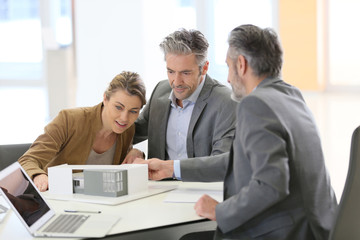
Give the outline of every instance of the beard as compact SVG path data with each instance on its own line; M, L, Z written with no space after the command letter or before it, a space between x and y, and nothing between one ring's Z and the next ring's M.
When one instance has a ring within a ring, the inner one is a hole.
M232 81L230 82L234 84L231 85L232 88L231 99L237 102L240 102L242 98L246 95L246 91L245 87L242 83L242 81L241 77L236 74L236 75Z
M243 96L236 95L233 91L231 94L231 99L236 102L240 102Z
M231 98L233 101L240 102L242 98L246 95L245 89L244 87L240 93L235 93L234 90L231 94Z
M183 85L175 86L173 83L171 86L172 89L178 88L179 89L186 89L190 90L191 88L188 86L181 86Z

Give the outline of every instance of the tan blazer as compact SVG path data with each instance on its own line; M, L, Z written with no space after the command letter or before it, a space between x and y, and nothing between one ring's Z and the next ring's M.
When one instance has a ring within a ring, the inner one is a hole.
M30 177L42 173L46 174L48 167L54 166L66 163L71 165L80 164L86 164L89 155L97 132L102 128L101 111L102 107L102 103L92 107L86 107L62 110L55 119L44 128L44 133L37 138L30 148L18 161L28 173ZM124 159L131 146L132 140L135 130L135 126L133 125L117 137L116 148L113 164L120 164Z

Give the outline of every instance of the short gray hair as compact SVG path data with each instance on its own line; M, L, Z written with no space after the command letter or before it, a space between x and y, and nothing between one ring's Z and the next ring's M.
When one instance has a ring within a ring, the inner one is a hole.
M182 55L195 54L198 66L203 66L207 60L207 50L209 45L207 40L201 32L197 30L187 30L182 28L178 30L164 38L164 40L160 43L160 47L164 54L164 58L166 58L166 55L170 53L173 54Z
M275 31L269 28L262 29L253 25L241 25L231 31L228 39L229 47L229 57L232 59L236 59L239 55L243 55L248 62L253 71L256 76L280 77L283 60L282 58L283 52L279 41Z

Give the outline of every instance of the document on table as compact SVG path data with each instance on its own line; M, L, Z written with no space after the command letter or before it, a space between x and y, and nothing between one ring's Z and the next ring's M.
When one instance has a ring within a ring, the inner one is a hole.
M167 195L165 199L164 198L164 202L181 203L196 203L201 196L205 194L206 194L213 198L219 202L223 202L223 196L222 183L215 185L211 184L213 185L206 186L203 182L201 187L196 186L184 187L179 187L179 188L167 193Z

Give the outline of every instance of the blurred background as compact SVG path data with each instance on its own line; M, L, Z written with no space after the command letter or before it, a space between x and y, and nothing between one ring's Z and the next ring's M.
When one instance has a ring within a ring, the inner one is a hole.
M300 1L278 0L83 0L0 0L0 144L7 144L33 142L37 136L43 132L43 128L61 109L82 106L92 106L102 101L103 92L114 76L124 70L137 71L143 78L147 87L148 99L157 82L166 78L166 70L163 56L158 46L164 37L179 28L197 29L204 33L210 44L208 58L210 62L209 75L227 85L227 68L225 62L228 33L238 25L250 23L263 27L271 27L278 33L284 49L284 63L282 76L285 81L300 88L316 119L322 140L325 158L336 195L340 198L347 172L352 131L360 124L360 34L355 24L359 22L360 0L306 0Z

